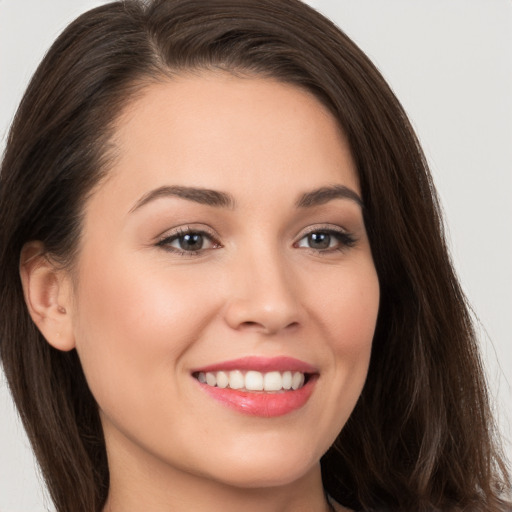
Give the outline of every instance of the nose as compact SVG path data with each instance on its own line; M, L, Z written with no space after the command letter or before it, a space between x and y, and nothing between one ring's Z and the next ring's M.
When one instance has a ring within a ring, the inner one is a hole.
M225 310L225 320L232 329L239 330L255 331L267 335L278 333L286 329L295 328L301 324L303 315L296 282L288 265L276 254L259 257L253 255L249 257L241 256L237 262L230 268L230 298L227 302Z

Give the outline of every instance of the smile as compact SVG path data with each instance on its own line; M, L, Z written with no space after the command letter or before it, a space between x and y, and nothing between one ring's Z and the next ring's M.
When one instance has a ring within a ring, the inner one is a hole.
M192 375L203 392L223 405L240 413L268 418L286 415L303 407L308 402L320 374L313 366L295 359L286 357L269 358L249 357L213 365L193 371Z

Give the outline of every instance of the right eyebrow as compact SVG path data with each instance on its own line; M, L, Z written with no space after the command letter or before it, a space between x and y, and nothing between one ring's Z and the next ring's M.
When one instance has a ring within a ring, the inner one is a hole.
M178 186L163 186L150 191L142 196L128 212L131 213L151 202L160 198L167 197L176 197L206 205L216 207L233 208L235 205L235 199L228 193L214 190L194 187Z

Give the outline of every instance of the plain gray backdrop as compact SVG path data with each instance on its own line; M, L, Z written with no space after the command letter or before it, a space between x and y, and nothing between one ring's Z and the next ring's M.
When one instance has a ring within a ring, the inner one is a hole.
M510 460L512 429L512 346L510 342L512 323L512 0L309 0L311 4L336 22L374 61L390 84L410 116L428 158L444 209L452 255L464 289L480 321L481 345L497 413ZM30 76L47 49L66 24L83 11L106 2L95 0L0 0L0 151L4 148L7 130ZM28 443L18 420L3 378L0 372L0 512L37 512L53 509L44 493Z

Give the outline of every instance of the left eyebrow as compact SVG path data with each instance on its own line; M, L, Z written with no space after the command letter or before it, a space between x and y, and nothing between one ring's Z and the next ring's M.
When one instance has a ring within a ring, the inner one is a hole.
M354 190L342 185L334 185L320 188L303 194L296 203L297 208L308 208L322 205L334 199L348 199L357 203L363 210L364 204L361 198Z

